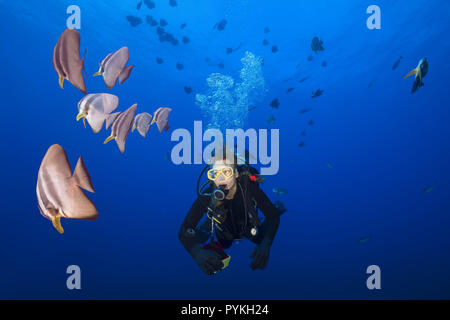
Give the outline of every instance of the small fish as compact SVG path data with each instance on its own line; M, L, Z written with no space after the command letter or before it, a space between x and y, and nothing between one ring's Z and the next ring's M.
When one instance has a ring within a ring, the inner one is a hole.
M314 125L316 123L312 120L311 120L307 123L310 125Z
M437 184L433 184L429 186L428 186L425 188L424 188L423 192L424 194L429 193L434 190L434 189L436 185Z
M150 125L156 123L159 131L161 134L163 130L167 131L171 128L168 124L168 120L169 114L172 110L171 108L165 107L159 107L154 113L153 119Z
M326 67L327 66L327 62L325 61L323 61L321 65L322 67Z
M316 89L318 90L312 92L311 98L315 98L320 96L322 95L324 91L320 89Z
M41 215L50 220L55 228L60 234L64 233L60 220L62 218L67 218L85 220L96 220L98 216L98 211L93 203L81 189L84 189L90 192L95 193L90 176L80 155L73 174L65 151L60 145L54 144L47 151L41 163L38 173L36 192L38 205Z
M138 25L142 23L142 19L138 17L130 15L129 15L127 16L126 17L127 21L129 22L132 27L136 27Z
M187 36L183 36L182 38L182 42L185 44L189 43L190 41L190 40Z
M272 53L276 53L278 51L278 47L275 45L273 45L271 49Z
M274 204L275 208L276 208L279 215L281 215L288 210L285 207L285 206L281 201L277 200Z
M169 0L169 5L173 7L176 7L177 5L177 4L176 0Z
M248 111L251 111L256 109L256 106L252 105L250 106L248 106Z
M332 169L333 168L334 168L333 162L332 164L329 160L327 163L328 168Z
M135 132L133 131L137 129L137 130L142 137L145 138L150 128L150 122L152 118L152 116L148 113L144 112L139 114L135 116L132 127L131 132Z
M97 76L102 75L105 83L108 89L114 88L118 78L121 85L125 80L127 80L134 66L125 66L128 62L129 58L129 51L128 47L123 47L118 50L114 52L107 55L102 61L99 65L100 65L98 72L94 73L93 76Z
M281 196L279 195L284 195L288 193L286 189L282 188L273 188L272 190L276 195Z
M310 54L307 58L308 61L312 61L313 60L313 56L311 55Z
M184 68L183 64L182 64L178 62L176 65L176 68L179 70L183 70Z
M320 40L317 36L313 38L311 42L311 47L313 51L317 54L318 51L324 51L323 42L324 41Z
M269 124L273 124L275 121L276 120L274 116L272 115L270 115L266 120L267 123Z
M220 64L219 62L217 66L222 69L224 68L224 63L220 62Z
M306 131L302 131L300 135L302 136L306 136Z
M262 43L265 47L266 46L269 44L269 41L266 39L264 39Z
M365 236L367 237L362 237L357 241L360 243L364 243L368 242L371 237L369 236Z
M297 145L300 147L304 147L305 146L305 142L303 141L302 141Z
M373 80L368 84L368 88L372 87L374 83L379 79L377 78Z
M125 111L119 114L114 122L111 127L111 134L106 140L105 138L104 144L105 144L112 140L115 140L119 149L121 153L125 153L125 143L129 133L131 130L134 119L134 115L137 108L137 104L134 104L129 108Z
M402 58L404 57L400 56L394 63L392 67L392 70L394 70L398 67L400 63Z
M164 61L162 58L158 57L156 57L156 63L158 64L162 64Z
M226 54L229 54L233 52L233 49L231 48L226 48Z
M301 109L300 112L301 113L303 114L312 110L312 108L304 108L306 109Z
M146 15L146 23L154 27L155 26L159 23L151 16L149 15Z
M155 8L155 3L150 0L143 0L144 3L150 10Z
M140 1L137 5L136 9L139 10L140 10L140 9L142 5L142 1Z
M180 29L184 29L187 25L186 23L183 23L180 25Z
M426 75L428 71L428 63L427 58L422 58L419 62L416 68L415 68L406 75L403 79L405 79L410 76L414 75L415 77L411 93L413 93L417 90L422 86L425 84L421 81Z
M293 91L295 89L291 87L292 88L288 88L286 91L286 93L289 93Z
M309 77L305 77L301 79L297 82L301 83L307 80Z
M227 20L225 19L223 19L221 20L213 26L213 29L218 28L216 29L220 31L224 30L227 24Z
M114 95L106 93L98 93L96 94L89 94L84 97L79 101L78 106L78 110L79 112L76 118L77 122L78 120L83 119L84 126L86 127L85 121L87 121L91 128L94 133L98 133L102 128L104 123L110 116L113 111L117 109L119 101L118 97Z
M279 98L275 98L270 104L271 107L274 108L278 109L278 108L280 104L279 100L277 99Z
M160 19L160 26L163 27L168 25L167 21L164 19Z
M270 32L270 29L267 27L264 28L264 33L266 34Z
M188 86L184 86L184 91L188 94L192 93L192 88Z

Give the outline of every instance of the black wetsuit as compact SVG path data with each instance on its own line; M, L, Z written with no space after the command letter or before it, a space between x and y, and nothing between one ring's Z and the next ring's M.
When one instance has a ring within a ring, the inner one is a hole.
M220 242L221 246L225 249L231 246L233 240L237 239L246 238L259 245L264 238L271 245L278 228L280 219L279 213L267 196L259 187L257 183L250 181L247 176L240 176L237 180L237 187L235 195L233 199L223 201L222 205L226 210L226 218L220 226L227 232L222 232L216 227L215 229L217 237ZM197 225L207 211L208 206L211 198L208 196L200 196L194 202L180 228L179 236L180 240L185 248L189 252L195 244L203 243L207 238L199 236L200 231ZM256 207L264 214L265 218L264 223L260 224L258 219L250 219L248 215L249 211L253 216L257 216L253 209L256 202ZM186 236L186 230L196 230L195 236ZM258 232L254 235L251 234L251 230L256 224ZM206 226L210 225L210 220L207 218ZM246 210L244 204L248 205Z

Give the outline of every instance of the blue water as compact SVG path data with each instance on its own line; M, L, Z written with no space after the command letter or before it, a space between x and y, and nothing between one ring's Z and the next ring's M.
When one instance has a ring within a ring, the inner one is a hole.
M178 0L178 7L170 7L167 1L156 1L156 8L151 11L144 5L137 12L136 1L0 1L0 43L2 115L0 258L0 298L117 299L333 299L450 298L450 196L450 127L449 60L450 2L445 0L309 1L240 1ZM267 91L250 114L245 128L280 128L280 169L278 175L268 177L262 187L273 201L283 200L288 210L282 217L266 271L251 271L249 255L253 245L246 241L230 248L231 266L212 277L204 275L178 241L177 229L195 198L195 182L202 165L175 165L164 158L175 144L169 140L172 129L185 128L193 132L193 120L205 120L193 94L205 92L207 76L216 71L237 78L245 50L263 58ZM145 140L135 133L128 137L125 154L121 154L114 142L101 144L110 133L94 134L75 121L77 104L84 95L66 81L61 91L52 63L52 50L65 26L66 8L73 3L81 7L81 52L86 48L87 92L109 92L120 96L120 111L137 102L139 111L153 112L159 106L171 106L170 132L159 134L153 126ZM38 168L48 147L56 142L64 147L73 168L79 155L83 156L97 193L89 195L100 212L96 222L63 219L64 235L60 235L38 211L35 191ZM127 82L108 91L100 77L91 77L106 54L127 45L135 68ZM155 30L145 23L145 15L168 20L167 29L176 36L189 35L191 43L176 46L158 41ZM401 80L425 56L430 66L422 88L411 95L412 78ZM81 266L82 290L66 289L66 267L72 264ZM381 7L381 30L366 29L366 8L373 3ZM366 268L373 264L381 267L381 290L366 289ZM325 51L314 54L309 44L315 35L324 40ZM142 17L144 23L133 28L125 18L128 14ZM211 28L224 17L229 22L223 32ZM273 187L285 187L289 194L278 196L271 192ZM311 91L323 88L324 95L311 100ZM227 56L225 47L237 47L242 41L242 48ZM275 97L281 102L278 110L268 106ZM396 71L391 67L400 55L404 57ZM265 118L274 114L276 122L268 126ZM191 86L194 92L188 96L182 87ZM280 50L273 54L269 48L275 43ZM175 68L177 61L185 65L181 72ZM312 112L300 114L301 108L312 108ZM424 193L424 188L433 184L432 192ZM262 46L263 38L269 39L270 46ZM156 55L166 61L156 65ZM224 62L225 69L217 68L217 62ZM182 22L188 23L184 30L178 29ZM205 63L208 56L216 65ZM286 95L288 86L296 89ZM297 75L296 80L282 81ZM271 32L264 35L266 25ZM298 83L306 75L310 79ZM306 147L297 147L302 140Z

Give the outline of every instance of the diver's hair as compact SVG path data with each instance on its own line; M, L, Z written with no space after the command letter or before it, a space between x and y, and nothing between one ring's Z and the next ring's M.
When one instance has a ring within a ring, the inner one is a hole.
M231 149L224 146L225 147L219 149L217 155L215 152L212 156L209 163L210 167L212 167L216 161L220 161L220 160L224 161L224 163L232 166L233 168L237 168L238 164L238 159L236 154L233 149L232 151Z

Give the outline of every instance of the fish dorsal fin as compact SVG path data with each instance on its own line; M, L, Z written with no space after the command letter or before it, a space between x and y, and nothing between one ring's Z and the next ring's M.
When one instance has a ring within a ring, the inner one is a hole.
M410 76L415 75L419 74L418 73L418 68L415 68L409 72L403 79L405 79Z
M75 184L80 187L84 189L93 193L95 193L94 187L93 187L90 176L86 168L83 160L81 156L80 157L75 168L72 178Z

